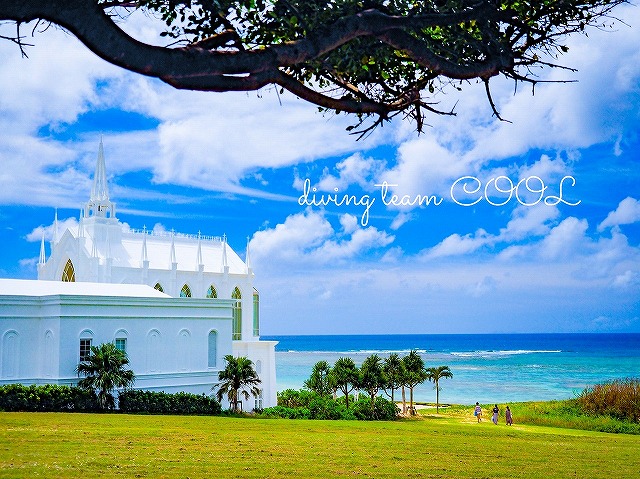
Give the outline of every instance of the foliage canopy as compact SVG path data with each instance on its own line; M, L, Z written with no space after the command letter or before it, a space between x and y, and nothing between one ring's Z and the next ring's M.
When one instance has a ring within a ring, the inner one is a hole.
M0 20L15 22L18 26L15 36L3 38L16 42L25 51L26 44L19 27L22 23L37 20L53 23L66 29L103 59L131 71L158 78L176 88L206 91L250 91L274 85L318 106L322 110L356 114L358 133L365 133L390 117L400 114L414 118L418 131L422 130L425 113L455 114L437 107L441 94L452 85L459 90L469 81L484 82L490 105L498 116L490 94L489 80L500 75L518 81L537 83L539 67L558 67L555 60L565 51L567 35L586 32L587 27L605 28L613 24L612 9L627 0L213 0L65 0L3 0L0 4ZM158 41L162 46L143 43L129 36L122 27L136 10L163 22Z

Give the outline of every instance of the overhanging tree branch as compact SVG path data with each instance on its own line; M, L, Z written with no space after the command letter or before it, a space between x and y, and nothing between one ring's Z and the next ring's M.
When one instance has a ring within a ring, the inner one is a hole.
M352 113L362 116L375 115L374 126L379 124L396 112L409 112L421 131L424 112L446 114L429 106L435 81L479 79L485 83L488 100L495 115L500 117L488 87L488 79L501 74L515 80L537 82L531 75L531 66L548 67L552 62L537 56L566 50L560 42L566 35L584 31L585 27L610 19L612 9L626 0L562 0L530 1L490 0L406 1L384 2L369 0L365 9L356 1L257 0L249 4L243 1L226 1L224 9L216 10L212 2L201 0L182 1L176 0L68 0L61 2L50 0L0 0L0 20L9 20L20 24L36 20L51 22L69 31L93 52L108 62L131 71L157 78L177 88L207 91L254 91L272 83L324 109ZM118 8L147 10L160 15L168 27L167 34L186 46L171 48L142 43L125 33L111 16ZM15 37L0 37L16 42L23 52L25 45L18 31Z

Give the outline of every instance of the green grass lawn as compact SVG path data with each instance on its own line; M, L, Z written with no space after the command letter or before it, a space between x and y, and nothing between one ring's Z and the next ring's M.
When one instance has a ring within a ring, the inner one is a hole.
M460 409L436 415L432 410L416 419L387 422L288 420L221 417L158 416L106 414L42 413L0 413L0 477L30 478L35 477L66 478L120 477L179 478L353 477L396 478L545 478L609 478L631 479L640 477L640 436L603 433L527 425L495 426L487 419L480 424Z

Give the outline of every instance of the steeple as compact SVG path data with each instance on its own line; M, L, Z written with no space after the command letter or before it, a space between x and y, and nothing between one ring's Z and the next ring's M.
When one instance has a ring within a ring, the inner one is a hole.
M38 264L43 266L46 262L45 247L44 234L44 230L43 232L41 242L40 255Z
M251 270L250 250L250 239L251 238L247 237L247 241L246 252L245 257L246 271L247 274L251 273L252 269Z
M98 155L96 164L90 198L85 207L85 217L96 217L111 218L115 217L115 204L110 201L109 196L106 171L105 163L103 142L101 136L99 147Z
M170 260L172 267L172 269L175 269L177 264L177 263L174 238L175 234L173 230L171 232L171 239L170 256Z
M201 235L199 231L198 234L197 255L196 259L198 271L203 271L204 269L201 244Z
M109 196L106 175L106 170L104 156L104 151L102 137L101 137L100 141L97 161L94 176L93 186L92 187L90 201L96 201L109 200Z
M57 208L55 208L52 237L52 245L53 245L57 244L58 240L58 221Z
M142 247L141 262L144 268L145 264L148 267L149 262L148 255L146 237L147 237L146 226L146 224L143 228L143 238Z
M227 256L226 245L227 241L226 236L226 234L223 235L223 239L222 262L222 272L224 273L228 273L229 269Z

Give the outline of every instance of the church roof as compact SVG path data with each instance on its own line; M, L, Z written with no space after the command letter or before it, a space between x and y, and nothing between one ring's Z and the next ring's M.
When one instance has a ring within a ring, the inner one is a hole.
M198 271L199 261L204 265L204 272L215 273L222 273L224 260L229 267L229 274L247 274L247 267L245 263L223 238L215 237L188 235L179 233L124 230L120 242L100 243L96 245L97 256L101 258L112 257L114 267L122 267L141 268L143 259L149 260L149 269L171 270L173 260L177 263L177 269L181 271ZM87 235L84 239L86 250L90 256L93 249L93 239ZM224 258L226 252L226 261Z
M170 296L155 289L147 285L133 284L113 284L82 282L70 282L35 280L9 279L0 279L0 296L31 296L40 297L57 295L123 297L158 298L169 298Z

